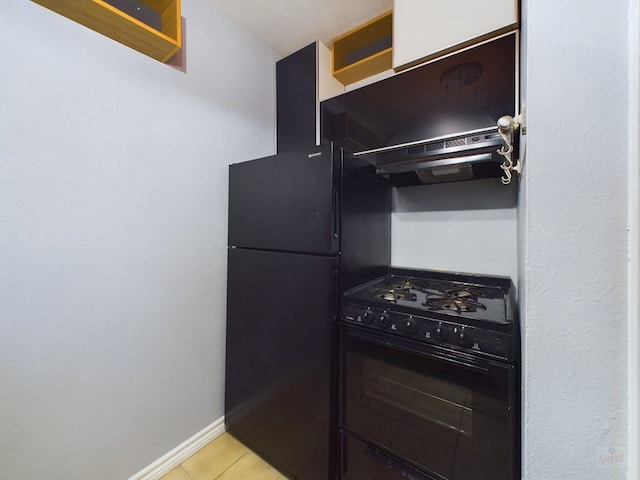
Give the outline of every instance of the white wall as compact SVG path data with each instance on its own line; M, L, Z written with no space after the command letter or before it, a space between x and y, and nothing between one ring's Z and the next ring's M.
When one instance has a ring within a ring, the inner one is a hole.
M517 192L516 181L507 186L502 185L499 178L475 181L400 188L394 189L392 223L392 262L394 266L437 269L485 274L506 275L517 281Z
M111 480L129 477L223 415L224 344L226 265L227 167L228 163L274 152L275 53L240 30L203 0L183 0L186 37L186 68L175 68L158 62L25 0L6 0L0 3L0 42L3 46L0 106L0 477L19 479Z
M629 156L628 160L629 178L628 213L629 244L628 307L628 357L629 387L628 399L629 417L629 452L640 452L640 299L638 295L640 288L640 5L636 2L629 2L629 50L628 54L629 64L629 134ZM627 479L640 478L640 455L629 456L629 460Z
M627 69L628 59L627 16L631 0L564 2L543 0L523 2L526 90L523 98L528 104L525 176L520 204L522 257L520 309L524 324L524 478L532 480L620 480L626 478L626 460L638 454L627 450L627 290L626 285L627 227ZM600 454L608 454L611 448L624 455L614 465L598 465Z

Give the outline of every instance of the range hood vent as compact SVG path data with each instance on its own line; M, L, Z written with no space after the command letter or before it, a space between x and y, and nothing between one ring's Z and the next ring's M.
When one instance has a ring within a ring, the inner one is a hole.
M499 178L508 173L502 167L508 154L517 160L517 152L510 147L515 140L509 129L502 133L510 136L508 149L497 126L499 119L517 117L517 35L509 34L449 56L350 91L321 102L321 137L323 142L333 142L374 164L380 177L397 186L419 185L494 177Z
M390 183L398 187L496 177L502 176L503 171L500 166L505 159L497 153L502 144L502 139L496 127L482 129L395 146L357 152L355 155L363 157L376 166L377 173Z

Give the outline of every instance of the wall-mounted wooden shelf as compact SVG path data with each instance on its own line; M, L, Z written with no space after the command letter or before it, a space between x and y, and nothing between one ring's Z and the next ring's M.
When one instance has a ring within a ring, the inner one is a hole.
M150 9L151 13L158 18L160 26L159 30L113 6L120 4L120 0L105 1L101 0L31 0L36 3L136 50L162 62L169 60L181 47L181 9L180 0L141 0L128 2L134 9L137 2L141 10Z
M347 85L392 68L392 11L389 11L354 29L333 40L332 45L332 75L345 85Z

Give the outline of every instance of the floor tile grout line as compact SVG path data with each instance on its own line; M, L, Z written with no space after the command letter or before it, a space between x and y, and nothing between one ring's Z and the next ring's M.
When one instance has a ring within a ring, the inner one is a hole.
M188 471L184 466L183 464L179 464L177 468L176 466L176 469L179 468L185 473L186 477L190 480L194 480L193 478Z
M219 479L221 477L230 469L244 457L248 452L248 450L247 450L224 470L216 477L213 480Z

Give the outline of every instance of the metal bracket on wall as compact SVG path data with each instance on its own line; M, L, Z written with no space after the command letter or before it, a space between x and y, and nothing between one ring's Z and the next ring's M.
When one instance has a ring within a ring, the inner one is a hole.
M512 140L514 132L520 127L520 115L515 119L509 115L505 115L498 120L497 124L499 133L503 140L503 146L496 151L506 159L500 166L504 170L504 175L501 179L502 183L506 185L511 183L513 176L512 172L522 173L522 163L517 159L512 159L513 151L513 147Z

